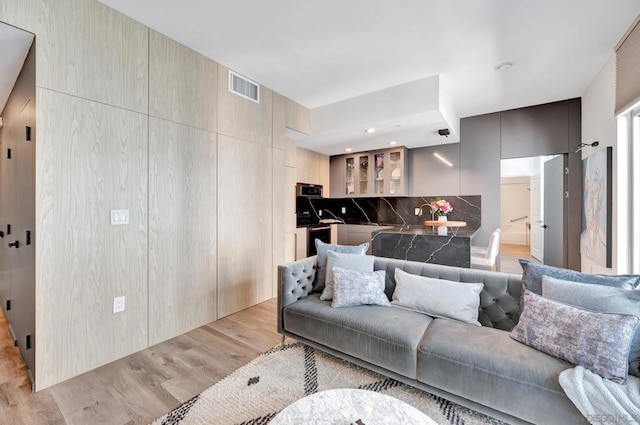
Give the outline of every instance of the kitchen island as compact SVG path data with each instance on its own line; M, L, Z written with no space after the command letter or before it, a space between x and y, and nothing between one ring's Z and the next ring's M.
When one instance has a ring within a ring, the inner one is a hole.
M437 228L420 225L393 227L372 232L372 252L374 256L438 264L470 268L470 257L471 241L479 229L478 227L447 227L446 234Z

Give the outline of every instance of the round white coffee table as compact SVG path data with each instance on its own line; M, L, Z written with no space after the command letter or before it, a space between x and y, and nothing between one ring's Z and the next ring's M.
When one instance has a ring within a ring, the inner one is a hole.
M417 409L402 401L386 395L371 391L356 389L337 389L317 393L298 400L281 411L268 425L310 424L316 425L351 424L366 425L382 424L389 425L438 425L434 421Z

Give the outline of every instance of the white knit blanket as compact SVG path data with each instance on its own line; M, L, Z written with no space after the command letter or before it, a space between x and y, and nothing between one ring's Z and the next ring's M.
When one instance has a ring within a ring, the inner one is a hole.
M568 397L591 424L601 424L605 423L618 424L640 424L640 378L629 376L625 384L617 384L603 378L579 365L572 369L568 369L560 373L559 382Z

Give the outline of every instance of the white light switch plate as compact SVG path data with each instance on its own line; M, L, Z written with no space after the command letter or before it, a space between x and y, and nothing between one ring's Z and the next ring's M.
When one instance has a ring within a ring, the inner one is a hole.
M120 297L115 297L113 303L113 313L117 313L122 312L125 310L125 296L118 296Z
M111 225L125 225L129 224L129 210L110 210L110 219Z

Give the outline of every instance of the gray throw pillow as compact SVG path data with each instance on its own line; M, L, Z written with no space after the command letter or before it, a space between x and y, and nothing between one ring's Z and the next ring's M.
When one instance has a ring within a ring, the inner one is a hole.
M575 365L580 365L605 378L617 383L624 383L627 377L629 350L639 321L638 317L630 315L609 314L592 312L556 302L526 291L523 296L525 301L524 309L519 322L510 334L513 339L546 353L564 360Z
M484 286L482 283L466 283L413 275L396 268L395 273L396 286L392 298L392 304L419 312L430 316L451 319L480 326L478 319L480 300L480 294Z
M326 271L326 267L328 259L327 253L330 251L341 253L360 254L365 255L369 247L368 242L357 246L350 246L327 244L318 239L315 242L317 253L317 263L316 278L313 284L312 293L321 293L325 287Z
M634 315L640 319L640 290L621 289L598 285L587 285L580 283L557 279L544 275L542 282L542 296L551 300L588 310L603 313ZM640 326L637 327L629 355L629 374L640 377Z
M640 275L610 275L588 274L582 273L572 270L554 267L541 264L533 263L527 260L519 259L519 262L523 270L523 276L522 280L523 286L523 294L525 289L530 291L538 295L542 295L542 277L546 276L569 281L600 285L625 289L635 289L640 288Z
M358 254L346 254L330 251L327 253L328 259L326 269L326 277L325 286L322 292L320 299L326 301L333 299L334 291L334 268L339 267L352 270L364 272L373 272L374 263L375 257Z
M333 272L335 280L335 291L332 303L332 307L345 307L363 305L370 305L389 306L390 302L384 292L386 272L383 270L372 272L362 272L346 269L339 267L334 267Z

